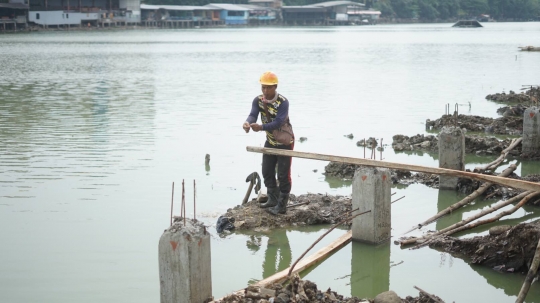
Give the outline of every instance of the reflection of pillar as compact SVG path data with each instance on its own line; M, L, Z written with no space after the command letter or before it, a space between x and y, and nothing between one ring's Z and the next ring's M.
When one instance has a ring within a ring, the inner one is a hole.
M265 252L265 258L263 264L263 279L268 277L280 271L285 269L290 266L291 262L291 250L285 229L278 229L273 231L269 236L268 241L267 248ZM275 267L277 262L277 268Z
M357 242L352 242L352 268L350 281L351 291L351 295L360 298L373 298L381 293L389 290L390 264L390 243L375 246Z
M540 163L537 161L522 161L521 166L521 176L524 177L528 175L534 174L538 174L539 171L540 173Z
M465 136L463 131L458 127L443 127L439 136L439 167L444 168L458 170L464 170L465 148ZM457 187L458 177L445 176L441 175L439 178L439 189L454 189Z
M540 148L540 109L533 106L525 110L524 114L523 125L523 129L522 152L525 154L532 154L537 153Z
M443 190L439 189L438 198L437 209L437 213L445 209L455 203L461 200L456 192L452 190ZM439 230L443 229L462 220L462 212L458 210L439 218L436 222L436 229Z

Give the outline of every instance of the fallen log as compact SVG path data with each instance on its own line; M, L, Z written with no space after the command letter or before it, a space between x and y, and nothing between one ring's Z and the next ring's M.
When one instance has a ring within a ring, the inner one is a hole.
M532 282L537 273L540 262L540 240L539 240L534 257L533 258L532 262L527 275L521 289L515 302L518 303L523 303L526 297Z
M499 166L504 160L510 151L516 147L522 140L522 138L516 138L518 139L513 139L508 147L502 151L501 150L501 155L495 160L485 165L480 167L476 167L473 172L481 172L479 173L489 170L493 170Z
M421 223L404 233L404 235L416 229L419 229L437 220L443 216L448 214L459 208L460 208L468 204L481 195L494 184L490 182L485 182L487 183L482 184L479 188L469 195L460 201L452 205L441 211L432 217ZM512 173L517 167L516 165L512 164L498 176L506 177Z
M521 194L505 201L502 201L491 207L479 213L461 221L427 236L418 238L414 238L400 241L399 242L402 246L411 244L418 243L426 244L425 241L445 233L446 232L457 228L465 225L477 219L495 211L514 202L519 201L531 193L530 191L522 193Z
M481 225L494 222L505 216L512 214L524 205L531 199L536 196L540 195L540 192L533 192L525 197L517 204L511 209L504 211L489 219L484 220L480 221L474 223L459 227L455 229L445 232L444 235L449 235L465 230L471 229Z
M380 167L393 169L404 170L427 173L467 178L474 179L486 182L490 182L510 187L533 191L540 191L540 183L536 183L527 181L512 179L469 172L449 169L406 164L357 158L329 155L278 149L247 146L247 151L282 156L296 157L301 158L335 162L376 167Z

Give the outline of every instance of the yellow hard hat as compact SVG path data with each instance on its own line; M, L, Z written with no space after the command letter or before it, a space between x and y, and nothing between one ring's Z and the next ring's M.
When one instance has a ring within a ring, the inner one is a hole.
M278 77L272 72L268 71L268 72L263 73L260 78L260 81L259 81L261 85L277 85L278 83Z

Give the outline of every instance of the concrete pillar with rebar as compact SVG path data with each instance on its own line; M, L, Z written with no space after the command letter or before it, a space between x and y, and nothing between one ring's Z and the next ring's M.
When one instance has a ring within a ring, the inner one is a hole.
M439 135L439 167L442 168L464 171L465 151L465 135L462 129L458 127L451 126L449 127L443 127ZM458 177L448 176L441 175L439 179L439 189L454 189L457 187Z
M352 224L352 240L374 244L384 242L390 238L391 226L391 175L389 169L384 168L361 166L355 173L352 185L352 209L358 209L358 213L371 210L371 212L353 219Z
M523 125L523 129L522 152L524 154L535 154L540 152L540 108L532 106L526 109L524 113Z
M187 219L173 223L163 234L160 239L158 252L159 258L160 292L161 303L184 303L203 302L212 297L211 264L211 258L210 235L203 224L195 220Z

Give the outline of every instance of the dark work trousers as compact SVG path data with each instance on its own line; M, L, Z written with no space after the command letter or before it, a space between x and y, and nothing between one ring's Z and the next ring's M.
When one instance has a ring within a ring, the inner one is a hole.
M276 173L275 169L277 162L278 168L278 178L280 186L280 192L285 193L290 193L292 184L290 173L292 157L271 155L267 154L263 154L262 169L263 179L264 177L264 183L267 188L273 188L277 186L275 177ZM266 141L264 147L268 148L272 148L289 150L293 150L294 146L294 142L290 145L283 145L275 146L271 145L268 141Z

